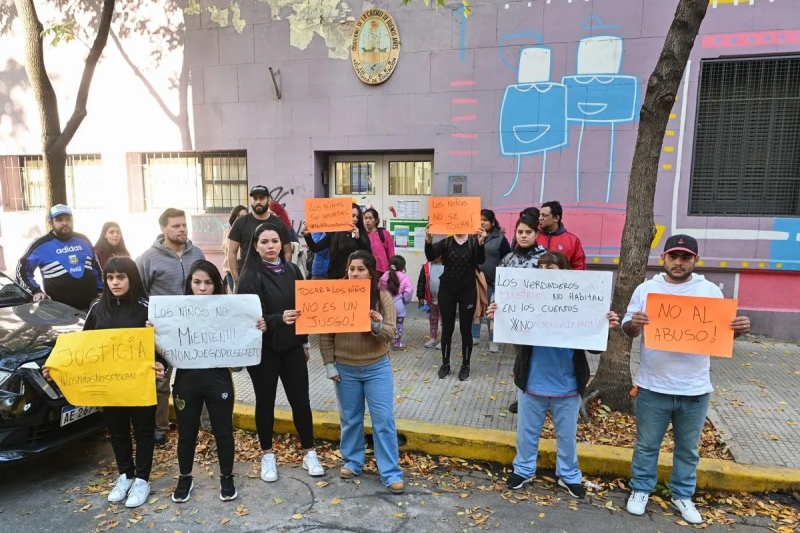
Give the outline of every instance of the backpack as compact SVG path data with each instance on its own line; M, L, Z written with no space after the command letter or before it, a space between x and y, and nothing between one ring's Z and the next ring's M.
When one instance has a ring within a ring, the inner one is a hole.
M307 266L307 254L308 250L304 248L297 242L292 242L292 263L297 266L304 279L310 279L309 272Z

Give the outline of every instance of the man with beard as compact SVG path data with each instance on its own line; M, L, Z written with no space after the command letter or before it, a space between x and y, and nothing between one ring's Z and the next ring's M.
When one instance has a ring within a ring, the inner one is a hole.
M200 259L205 259L203 251L193 245L188 236L185 212L174 208L168 208L159 217L161 232L151 247L142 254L136 261L144 287L149 296L166 295L182 295L187 274L192 263ZM164 445L166 438L166 433L169 429L168 406L172 368L166 368L164 380L157 380L157 402L155 439L157 445Z
M229 233L228 262L234 282L238 281L239 274L246 258L252 237L257 227L262 223L270 222L278 226L284 234L280 237L284 243L282 256L286 262L292 262L292 248L290 235L285 223L270 210L270 196L269 189L262 185L255 185L250 191L252 212L247 215L236 220L232 226Z
M67 205L57 204L50 209L49 216L52 230L34 241L28 248L18 263L16 274L18 282L33 294L33 300L52 299L82 310L87 311L91 303L103 289L101 270L96 258L93 247L85 236L74 232L72 211ZM34 278L34 271L40 269L43 283L41 288Z
M640 364L634 381L635 385L637 435L632 460L632 478L629 484L632 491L626 506L628 513L643 516L649 496L656 486L659 451L668 425L672 423L675 446L671 479L669 486L673 504L681 513L684 520L692 524L702 524L702 518L691 500L696 488L696 468L699 461L699 444L713 388L710 379L710 357L651 349L643 342L641 347ZM666 242L661 258L665 271L639 285L635 290L623 319L622 331L630 337L637 337L650 321L645 311L647 295L652 293L711 298L723 298L722 292L716 285L693 271L699 260L697 241L691 236L680 234L671 236ZM749 318L739 315L730 323L735 336L748 332L750 328Z

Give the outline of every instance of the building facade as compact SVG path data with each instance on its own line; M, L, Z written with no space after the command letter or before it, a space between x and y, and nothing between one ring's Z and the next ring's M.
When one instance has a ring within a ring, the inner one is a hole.
M139 12L117 16L114 34L99 65L89 102L89 114L70 147L69 190L79 216L75 226L94 239L104 219L118 219L134 254L142 252L158 231L156 215L167 206L184 208L191 216L193 238L214 257L231 207L245 202L248 185L267 184L299 227L305 196L352 196L360 205L376 207L408 260L412 276L422 261L420 232L426 221L428 196L479 195L510 233L519 210L557 198L565 207L564 225L582 240L591 268L613 269L618 261L629 176L643 94L678 3L652 0L535 0L475 3L468 17L460 5L433 10L417 0L405 8L394 2L239 0L240 12L221 2L200 1L200 12L145 2ZM686 232L700 239L702 270L752 317L755 332L798 340L796 318L800 303L800 31L795 0L712 0L675 102L662 150L655 208L656 235L650 262L655 272L665 237ZM39 121L22 63L24 50L17 21L0 40L0 171L0 229L7 271L43 225ZM86 48L73 43L46 50L63 117L70 113Z

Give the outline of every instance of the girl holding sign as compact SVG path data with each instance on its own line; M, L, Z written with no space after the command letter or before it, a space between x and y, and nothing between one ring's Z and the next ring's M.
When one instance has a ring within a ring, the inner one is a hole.
M507 480L507 488L518 489L531 481L536 471L540 436L548 409L551 413L556 433L556 473L559 485L575 498L584 498L586 491L582 483L582 473L578 465L577 446L577 424L583 393L590 377L590 372L585 351L566 347L553 347L516 345L517 355L514 366L514 382L518 389L518 409L519 413L516 442L517 453L513 462L513 472ZM538 267L542 269L569 269L569 262L564 255L556 252L543 254L538 260ZM605 315L611 329L619 325L619 316L612 311ZM487 314L491 320L497 309L497 304L493 302L488 307Z
M116 503L125 500L126 508L138 507L146 501L150 491L149 478L153 463L156 405L149 406L127 407L104 407L103 414L120 476L108 496L108 501ZM110 258L104 270L104 284L102 296L93 302L85 319L84 330L96 330L145 327L148 314L148 302L139 271L134 261L127 257ZM165 362L156 355L155 378L164 379ZM136 447L135 462L131 438L132 425ZM49 372L46 367L43 371L44 378L50 379Z
M255 420L258 435L263 454L261 465L261 478L268 482L275 482L278 478L276 461L272 446L273 440L274 410L279 377L292 410L294 424L306 453L301 466L315 477L324 475L324 470L318 460L313 441L313 424L310 404L307 362L309 358L307 335L298 335L295 331L295 321L300 314L295 305L295 282L304 278L297 265L284 261L280 253L284 244L281 229L275 224L268 222L259 225L254 232L250 248L257 253L248 253L243 268L237 287L237 294L255 294L259 296L266 328L263 338L261 360L258 365L247 367L256 397Z
M399 451L394 414L393 372L389 359L390 344L395 338L396 309L392 297L388 292L380 290L375 259L370 252L358 251L351 254L347 266L348 279L371 279L370 308L371 331L361 333L321 334L319 343L328 378L334 381L340 410L341 436L340 449L344 464L340 472L340 479L351 479L361 473L365 462L364 423L365 399L371 416L377 466L382 481L393 494L401 494L404 490L402 471L399 465Z
M329 254L328 279L344 279L349 255L357 250L371 250L371 244L364 223L363 214L359 205L353 202L352 207L352 220L353 226L351 230L326 233L320 240L315 242L310 233L306 231L305 220L301 227L308 248L315 253L327 249Z

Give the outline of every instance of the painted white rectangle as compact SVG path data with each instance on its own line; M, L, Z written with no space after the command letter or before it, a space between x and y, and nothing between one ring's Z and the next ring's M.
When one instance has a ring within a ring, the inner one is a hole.
M156 349L167 361L170 366L186 369L217 368L251 366L259 364L261 358L262 332L255 326L262 313L259 296L251 294L239 295L175 296L152 296L149 301L148 318L155 328Z
M606 350L608 335L608 322L606 315L610 309L613 276L611 272L507 268L501 267L496 270L495 297L497 304L494 327L494 338L495 342L540 346L586 349L600 351Z

